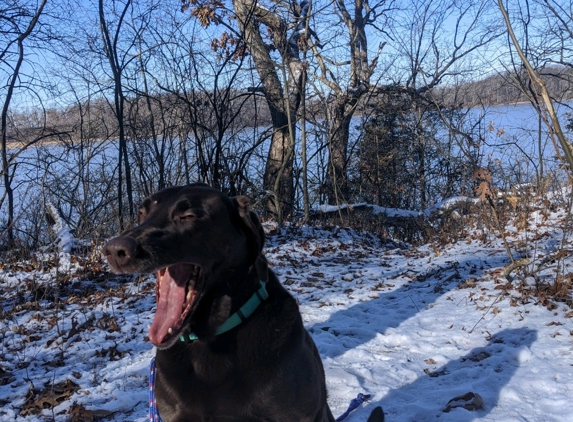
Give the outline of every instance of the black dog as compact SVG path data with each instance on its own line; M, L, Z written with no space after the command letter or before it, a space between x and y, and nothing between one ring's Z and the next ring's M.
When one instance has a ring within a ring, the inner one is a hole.
M155 272L157 279L157 310L149 331L149 339L157 347L155 392L159 413L164 422L238 421L333 422L334 418L327 404L324 370L315 344L303 326L296 301L282 286L262 255L264 232L256 215L249 210L249 200L245 197L230 198L204 184L164 189L145 200L139 212L139 225L106 243L104 253L116 273ZM377 407L368 422L383 422L383 412Z

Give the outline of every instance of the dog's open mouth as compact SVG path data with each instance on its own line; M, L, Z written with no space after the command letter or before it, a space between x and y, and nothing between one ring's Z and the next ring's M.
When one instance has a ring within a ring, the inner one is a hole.
M157 301L157 307L153 321L149 329L149 339L156 347L169 347L179 335L182 329L184 321L192 309L194 304L197 300L201 268L191 264L182 263L172 265L156 272L157 283L156 287Z

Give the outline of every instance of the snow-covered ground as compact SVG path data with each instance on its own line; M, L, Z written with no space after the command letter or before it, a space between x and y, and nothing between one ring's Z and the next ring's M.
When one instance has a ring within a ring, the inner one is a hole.
M382 405L389 421L573 421L573 314L567 304L539 294L525 294L535 286L533 277L522 282L516 277L510 286L501 273L510 261L500 237L478 225L454 242L433 243L416 247L399 244L341 228L292 228L270 235L266 252L272 267L300 303L301 314L323 357L329 392L329 402L335 416L342 414L358 392L370 393L373 398L347 417L349 422L365 421L373 406ZM37 262L14 265L0 264L0 302L3 319L0 324L0 421L74 420L147 421L148 365L155 351L145 337L154 306L154 279L147 277L117 277L102 271L98 259L83 260L69 254L47 255ZM546 260L560 248L573 249L571 234L562 231L569 217L567 212L540 202L528 218L528 224L509 224L505 230L515 258L527 256L532 260L531 269L540 266L538 284L558 278L567 288L571 281L573 262L565 251L557 261ZM443 412L451 398L472 392L482 397L484 406L475 410L456 408Z

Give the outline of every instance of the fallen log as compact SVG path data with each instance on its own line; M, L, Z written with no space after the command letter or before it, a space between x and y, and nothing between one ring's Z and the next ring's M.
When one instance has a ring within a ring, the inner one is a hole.
M449 198L422 211L407 210L381 206L365 203L333 205L321 205L314 207L311 213L311 217L318 218L325 217L329 218L344 215L351 216L349 215L359 214L363 215L368 213L375 217L379 223L388 226L410 229L415 228L425 231L429 230L437 219L450 215L453 212L465 208L479 204L480 199L463 196L458 196Z

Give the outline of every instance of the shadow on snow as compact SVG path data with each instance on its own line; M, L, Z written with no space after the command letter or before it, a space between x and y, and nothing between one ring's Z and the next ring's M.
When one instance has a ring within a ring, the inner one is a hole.
M413 382L391 391L380 401L367 404L361 411L357 411L352 420L366 420L367 416L375 406L382 405L389 421L414 421L419 422L440 420L444 421L467 422L487 415L498 403L501 391L509 382L519 367L518 355L525 347L529 348L537 339L537 332L530 329L504 329L495 334L484 347L475 348L464 356L434 370L430 374L421 376ZM395 290L383 293L379 298L357 304L333 313L327 321L312 325L308 330L316 342L322 357L335 358L375 338L377 334L383 334L390 328L395 328L405 321L421 312L447 292L456 288L468 273L463 269L464 265L479 264L479 268L470 275L479 278L486 270L479 259L471 258L457 265L445 268L443 272L437 272L423 281L412 281ZM473 411L457 408L448 413L442 412L449 400L472 391L481 395L484 402L482 410ZM501 266L506 262L502 258L488 261L487 266ZM417 397L424 397L425 406L417 405ZM452 274L460 274L458 278L452 278ZM427 403L433 403L432 407L428 408Z
M382 405L389 421L415 421L419 422L440 420L444 421L467 422L487 416L498 403L501 391L509 382L519 367L519 354L525 348L529 348L537 339L537 331L525 328L518 329L505 329L495 334L485 346L476 348L464 356L434 370L428 375L421 376L411 383L390 391L384 398L376 403L370 403L362 413L367 414L376 406ZM473 411L457 408L448 413L442 412L450 399L471 392L481 394L484 403L482 409ZM417 405L417 397L424 397L423 402L434 404L431 408Z
M433 275L429 276L423 281L412 281L395 290L382 293L379 298L364 302L360 302L350 307L334 312L327 321L312 325L308 329L317 344L322 357L336 358L349 350L359 346L375 338L377 334L383 334L390 328L395 328L405 321L421 312L443 295L458 286L468 271L467 267L473 268L472 277L480 277L486 269L483 262L477 258L470 258L465 261L459 262L442 269L438 268L432 271ZM392 274L384 274L383 278L389 279ZM505 261L500 260L500 266Z

